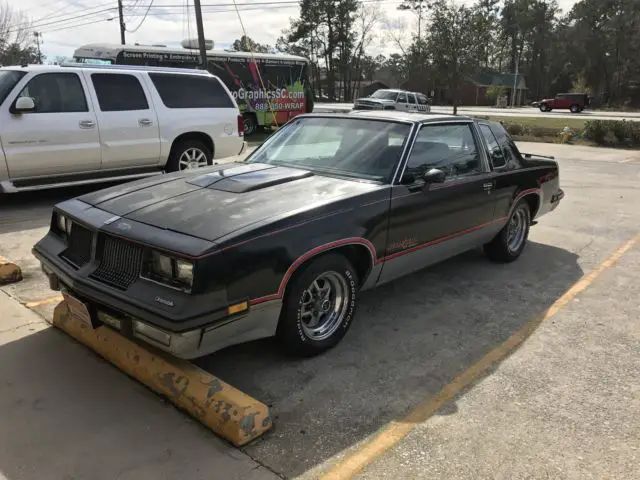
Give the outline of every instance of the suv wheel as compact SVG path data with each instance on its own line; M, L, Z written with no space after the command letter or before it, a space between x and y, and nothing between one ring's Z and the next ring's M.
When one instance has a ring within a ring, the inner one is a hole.
M244 121L244 134L247 135L251 135L255 133L258 127L257 122L256 116L252 114L245 114L243 115Z
M551 111L551 108L550 108L546 105L543 104L542 106L541 104L539 108L541 112L547 112Z
M573 113L579 113L581 110L580 106L577 104L573 104L572 106L571 104L570 111Z
M167 164L166 171L171 172L195 169L212 165L213 154L205 144L198 140L186 140L177 145L173 148Z

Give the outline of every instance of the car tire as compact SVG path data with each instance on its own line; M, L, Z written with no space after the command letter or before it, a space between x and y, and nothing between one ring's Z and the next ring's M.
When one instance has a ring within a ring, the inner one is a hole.
M581 110L579 105L575 104L572 104L570 108L571 113L579 113L580 111Z
M213 152L202 142L198 140L186 140L174 146L169 157L166 167L166 172L173 172L196 168L196 164L200 168L212 165L213 161ZM185 164L185 162L190 162L190 164Z
M503 229L494 237L492 241L484 245L484 252L490 260L501 263L509 263L518 259L525 247L527 242L531 220L531 215L529 205L525 200L520 200L516 205Z
M311 261L302 267L290 281L285 294L276 335L282 347L287 354L299 357L310 357L318 355L336 346L346 334L350 327L356 312L358 294L359 280L356 270L344 256L337 254L326 254Z
M247 136L252 135L256 132L258 128L257 119L254 114L243 114L244 124L244 134Z

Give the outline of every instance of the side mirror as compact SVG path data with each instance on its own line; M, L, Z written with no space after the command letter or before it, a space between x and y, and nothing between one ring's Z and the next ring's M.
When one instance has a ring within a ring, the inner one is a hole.
M19 97L16 101L12 112L18 113L31 112L35 110L35 103L33 97Z
M439 169L433 168L424 174L422 178L426 184L437 183L441 183L445 182L446 178L446 173Z

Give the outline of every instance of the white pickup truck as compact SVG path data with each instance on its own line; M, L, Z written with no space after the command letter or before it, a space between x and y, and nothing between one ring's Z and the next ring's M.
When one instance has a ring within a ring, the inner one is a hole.
M130 179L211 165L214 160L239 155L247 148L244 139L244 120L230 91L217 77L207 71L149 67L73 64L58 66L14 66L0 68L0 194L81 184Z

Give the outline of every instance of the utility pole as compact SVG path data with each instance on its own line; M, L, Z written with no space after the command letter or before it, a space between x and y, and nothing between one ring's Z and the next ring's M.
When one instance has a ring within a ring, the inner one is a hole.
M122 0L118 0L119 25L120 30L120 34L121 44L124 45L125 43L125 26L123 12L123 7Z
M196 18L196 23L200 56L201 65L203 70L207 70L207 55L206 50L202 16L201 5L200 0L194 0L194 7Z
M514 85L512 93L512 99L511 103L512 108L515 107L516 93L517 86L517 82L519 71L519 60L520 60L519 56L516 56L515 69Z
M34 32L33 34L35 38L36 42L38 59L38 63L42 65L42 58L40 45L41 43L42 34L38 32Z

